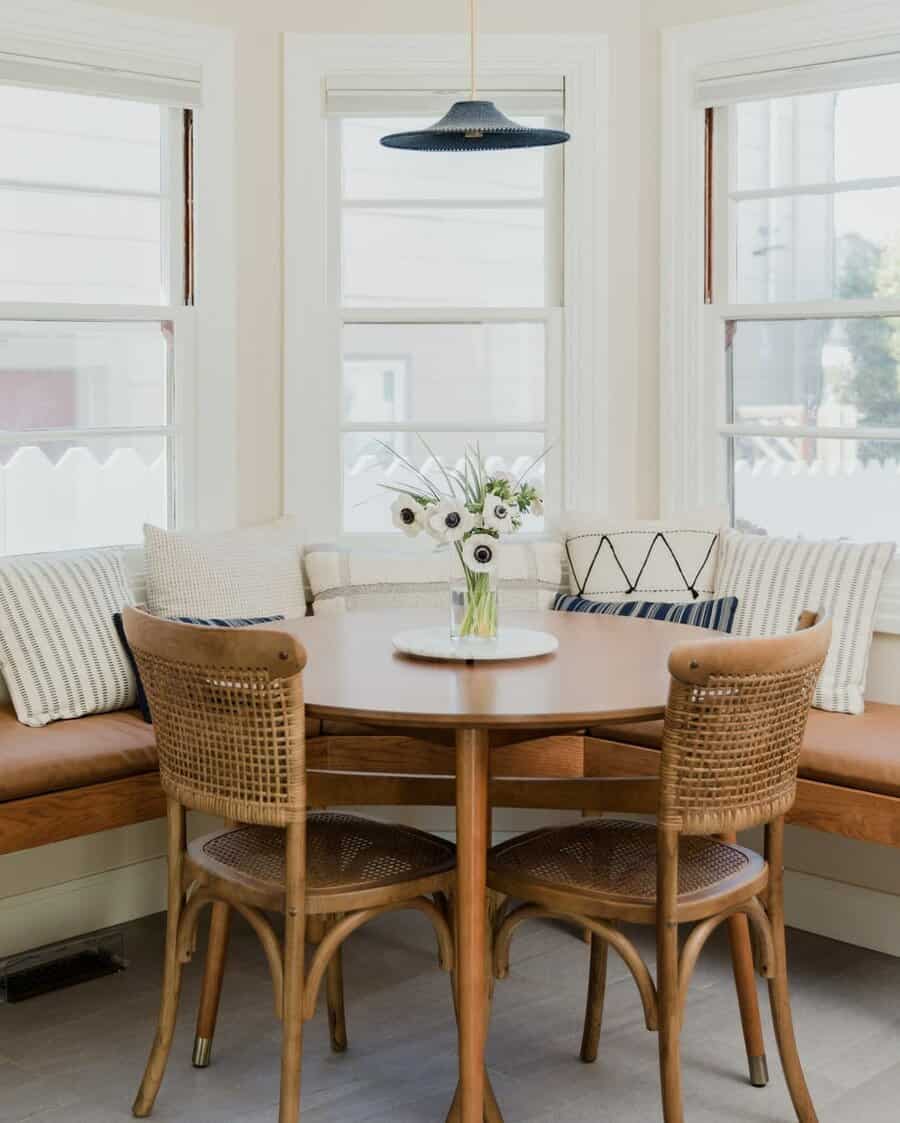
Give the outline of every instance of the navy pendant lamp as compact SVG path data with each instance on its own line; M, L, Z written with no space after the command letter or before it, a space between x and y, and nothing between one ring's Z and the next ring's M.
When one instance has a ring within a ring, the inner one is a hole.
M477 24L477 0L469 0L469 17L471 92L469 99L455 102L444 116L433 125L423 130L390 134L381 138L381 145L390 148L421 151L481 151L557 145L570 140L570 133L561 130L528 127L517 123L507 117L490 100L479 100L477 96L476 60Z

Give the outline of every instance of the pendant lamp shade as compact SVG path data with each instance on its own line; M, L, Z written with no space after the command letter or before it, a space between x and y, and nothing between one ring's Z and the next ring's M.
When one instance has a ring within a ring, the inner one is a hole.
M561 130L529 127L513 121L507 117L490 100L479 100L477 94L477 0L469 0L469 47L471 82L470 99L455 102L443 118L430 127L421 130L391 134L381 137L381 144L389 148L424 151L479 151L548 146L564 143L570 139L570 133Z
M454 103L446 115L433 125L423 130L391 134L381 138L381 144L390 148L424 151L467 151L508 149L555 145L569 141L570 134L561 130L528 127L514 122L497 109L492 101L480 100L465 100Z

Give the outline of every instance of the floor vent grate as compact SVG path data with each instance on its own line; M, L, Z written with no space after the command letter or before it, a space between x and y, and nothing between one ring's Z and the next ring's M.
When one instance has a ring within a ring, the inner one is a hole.
M124 932L118 928L50 945L0 960L0 1003L12 1004L117 973L125 969L127 964L124 954Z

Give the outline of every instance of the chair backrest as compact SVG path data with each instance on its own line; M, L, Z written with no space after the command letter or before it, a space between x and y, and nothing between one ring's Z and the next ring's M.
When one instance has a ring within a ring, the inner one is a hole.
M704 640L676 647L669 659L671 682L665 720L661 766L659 824L687 834L730 833L784 816L794 802L800 749L816 682L828 651L832 621L824 619L790 635L768 638Z
M286 634L271 630L206 628L163 620L129 607L123 613L125 631L137 663L153 717L162 787L168 795L186 807L246 823L280 826L303 820L306 808L304 714L302 672L307 656L301 644Z

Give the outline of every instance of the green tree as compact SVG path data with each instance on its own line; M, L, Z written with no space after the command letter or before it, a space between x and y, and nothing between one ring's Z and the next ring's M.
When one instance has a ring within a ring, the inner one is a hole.
M898 374L898 335L894 321L883 319L848 319L845 338L853 359L853 372L846 391L846 399L858 407L860 424L900 426L900 378ZM841 241L841 264L838 294L844 300L900 295L900 254L897 246L884 250L858 235L847 235ZM860 448L860 458L865 462L872 460L883 461L898 454L895 442L865 441Z

